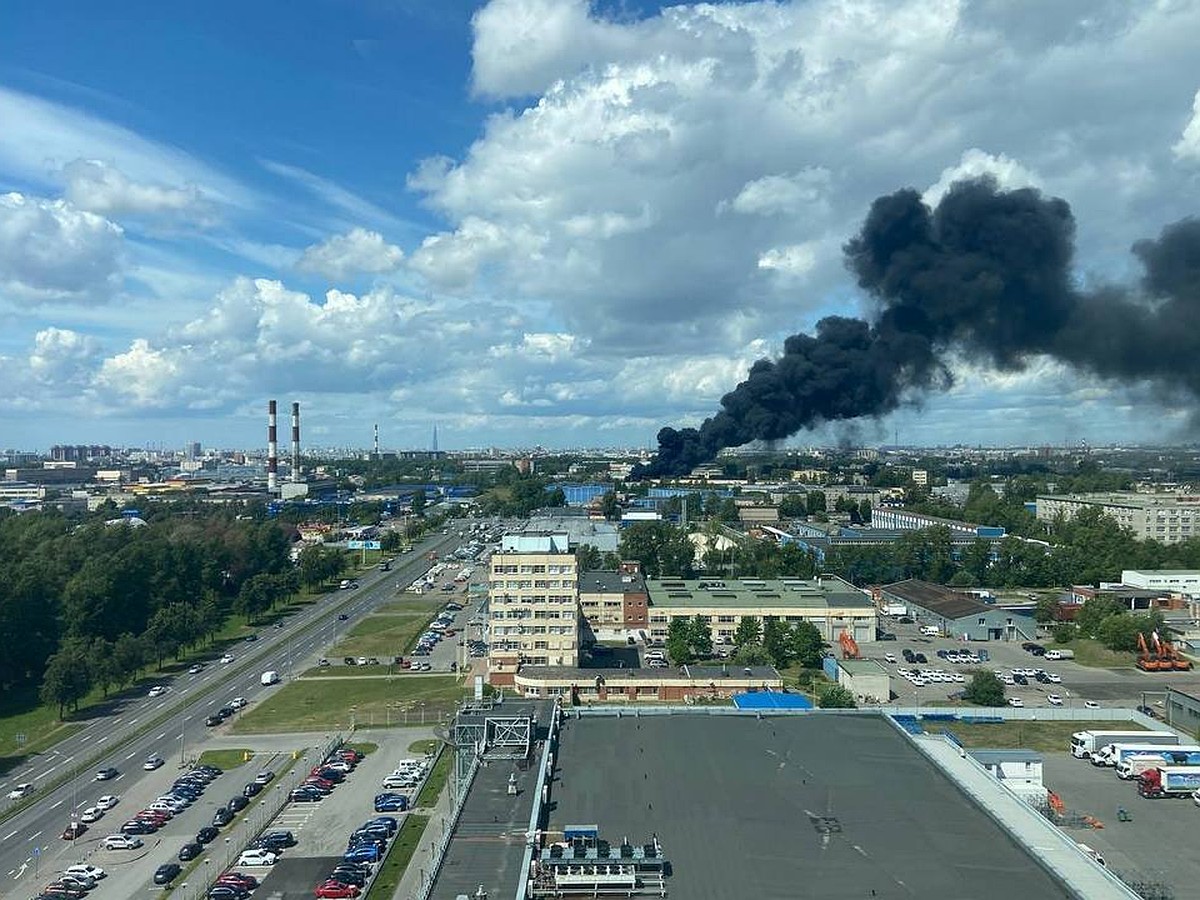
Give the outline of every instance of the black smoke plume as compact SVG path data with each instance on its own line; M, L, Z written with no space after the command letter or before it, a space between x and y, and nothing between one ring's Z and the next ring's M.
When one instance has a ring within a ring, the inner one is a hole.
M933 210L910 188L874 200L860 233L844 246L847 266L875 305L870 321L834 316L819 321L814 333L789 336L781 358L755 362L744 381L721 399L721 409L698 428L661 429L657 457L640 472L644 475L682 475L724 449L756 440L778 440L829 421L881 416L951 383L946 354L957 350L1004 370L1020 370L1032 356L1050 356L1080 369L1120 383L1148 382L1168 391L1200 398L1200 221L1190 218L1166 227L1157 240L1141 240L1132 248L1146 272L1139 289L1113 287L1085 293L1071 283L1075 223L1067 202L1030 189L1001 191L990 177L955 183Z

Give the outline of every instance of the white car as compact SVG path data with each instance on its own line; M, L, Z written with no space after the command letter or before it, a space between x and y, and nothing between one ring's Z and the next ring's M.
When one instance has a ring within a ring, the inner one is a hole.
M1007 699L1007 704L1011 707L1022 708L1024 705L1022 698L1018 697L1011 697Z
M248 704L247 699L239 696L232 699L229 705L235 709L244 709Z
M891 664L895 664L897 660L894 654L890 653L885 653L884 658L886 662Z
M167 692L168 688L161 685L157 685L150 688L148 696L152 698L163 695Z
M34 793L36 787L31 783L23 783L18 785L7 793L8 799L21 799Z
M1048 703L1053 706L1061 706L1063 702L1062 698L1056 694L1048 694L1046 698Z
M146 759L142 766L143 770L150 771L154 770L164 765L165 761L160 756L152 755Z
M398 775L394 774L383 778L382 785L383 789L391 790L415 787L420 780L409 774Z
M1057 684L1061 684L1062 680L1061 676L1056 673L1051 672L1047 672L1046 675L1047 680L1051 683Z
M91 878L98 881L102 879L106 876L105 870L97 866L86 864L79 864L71 866L64 870L64 874L74 877L87 878Z
M243 852L239 857L236 865L251 867L270 866L274 865L278 858L276 854L267 850L257 849L252 849Z
M965 683L966 680L964 675L961 673L953 673L953 681L956 683Z
M120 834L115 834L104 838L101 846L106 850L125 850L136 849L142 846L143 843L141 839L135 836Z
M1098 702L1091 700L1084 700L1084 707L1088 709L1097 709L1101 707Z
M188 674L193 674L191 675L200 674L203 670L203 665L199 664L193 664L188 670Z
M236 658L231 654L226 653L220 659L221 664L228 664L233 662Z
M115 795L103 795L96 801L96 807L104 811L112 810L119 802L119 797Z
M90 824L95 822L102 818L104 811L96 807L87 807L82 813L80 817L80 821L86 824Z

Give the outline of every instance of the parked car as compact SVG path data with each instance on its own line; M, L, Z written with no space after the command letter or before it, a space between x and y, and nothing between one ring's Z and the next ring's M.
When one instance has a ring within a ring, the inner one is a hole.
M277 854L273 852L261 849L251 849L243 852L239 857L237 861L238 866L256 867L261 866L270 866L274 865L278 858Z
M101 844L104 850L119 850L136 849L142 846L143 842L138 837L126 834L116 834L105 837Z
M263 786L255 782L250 782L245 785L243 789L243 796L248 798L253 797L260 793L263 789Z
M68 824L62 833L61 838L68 841L74 841L87 831L87 825L79 821L75 821Z
M86 864L77 864L68 867L64 870L64 874L74 877L83 878L90 878L96 881L99 881L105 878L107 873L103 868L94 865Z
M140 835L151 834L156 831L158 826L150 822L138 819L132 819L123 824L119 830L126 835Z
M218 807L214 813L212 821L212 825L216 827L222 827L232 822L235 814L226 807Z
M154 872L153 880L155 884L162 885L170 884L181 873L181 867L176 863L172 862L160 865Z
M323 799L324 795L315 789L310 789L301 787L293 790L289 794L289 800L292 802L317 802Z
M318 898L355 898L359 895L360 890L357 886L344 884L332 881L328 881L318 886L315 890L315 896Z
M206 845L216 839L219 835L219 831L216 827L210 826L203 826L197 833L196 838L196 842L202 845Z
M1020 697L1009 697L1007 700L1007 704L1011 707L1020 708L1024 706L1023 699Z
M256 784L262 785L266 785L274 779L275 773L270 770L263 770L256 775L254 780Z
M220 726L224 720L218 715L212 714L207 716L204 722L206 727L213 727Z
M178 852L177 856L180 861L189 861L198 857L203 851L203 845L197 842L190 842L183 845Z
M235 795L228 800L226 807L230 812L235 813L239 812L247 807L250 801L244 795Z
M1059 695L1055 694L1048 694L1046 698L1049 704L1055 706L1059 706L1063 705L1063 700Z
M96 806L103 811L108 811L115 807L119 802L119 797L115 795L103 795L96 801Z

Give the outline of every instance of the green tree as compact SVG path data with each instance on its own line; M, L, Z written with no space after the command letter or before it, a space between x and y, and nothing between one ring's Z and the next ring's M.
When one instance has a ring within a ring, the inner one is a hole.
M805 495L800 493L791 493L783 497L779 504L779 513L782 518L800 518L806 516L808 511Z
M411 500L411 511L413 516L420 518L424 516L427 503L426 492L422 489L413 493Z
M764 617L762 645L771 658L773 665L779 668L783 668L789 665L792 660L792 643L790 630L785 623L775 617Z
M1084 603L1076 615L1074 621L1081 636L1086 637L1099 637L1100 628L1106 620L1115 616L1128 615L1127 610L1116 598L1096 597Z
M614 491L608 491L602 496L600 504L600 510L605 519L609 521L614 521L620 518L621 514L621 508L616 495Z
M789 657L795 660L805 667L814 669L821 668L823 655L824 642L820 631L813 623L806 621L801 621L791 628L788 636L790 645L788 652Z
M813 515L822 514L827 512L827 499L825 493L821 491L808 491L806 495L806 511L808 515Z
M1127 614L1111 615L1102 621L1096 631L1096 636L1108 649L1116 651L1132 651L1137 649L1139 634L1143 634L1146 623L1144 617Z
M994 673L989 671L978 671L973 676L963 692L964 699L976 705L995 707L1004 706L1006 702L1004 685Z
M838 684L831 684L821 689L818 698L818 707L823 708L856 708L857 704L853 693L843 686Z
M125 632L118 637L113 646L113 655L120 677L120 683L129 684L135 680L145 664L144 649L144 643L130 633Z
M78 708L78 701L86 696L91 686L87 655L84 647L77 641L67 641L60 650L50 657L43 675L40 696L43 702L57 704L59 719L63 717L66 707Z
M707 616L697 615L691 618L688 635L690 647L694 657L707 658L713 656L713 642L711 625Z
M761 649L761 624L758 617L746 615L741 618L733 636L733 644L740 649L751 644L757 644Z
M1058 617L1059 605L1057 597L1050 595L1039 597L1035 610L1035 618L1038 623L1044 624L1056 621Z
M733 662L739 666L765 666L774 664L771 657L759 641L752 641L740 646L733 657Z
M588 544L580 544L576 551L577 565L579 572L596 571L602 569L602 553L595 547Z
M672 663L676 665L685 665L694 661L691 642L691 631L690 620L685 617L675 617L670 620L666 642L667 653Z
M92 683L100 687L105 698L111 688L120 684L122 680L122 674L114 650L114 644L106 639L102 638L94 638L91 643L87 656L88 664L90 668L90 679Z
M1077 630L1075 625L1070 622L1064 622L1056 625L1053 629L1053 638L1056 643L1065 644L1075 639L1077 635Z

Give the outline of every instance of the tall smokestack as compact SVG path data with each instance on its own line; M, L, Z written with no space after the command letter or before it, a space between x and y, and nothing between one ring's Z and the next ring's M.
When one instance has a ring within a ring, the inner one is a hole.
M268 459L267 466L268 490L271 494L277 491L277 427L276 423L277 407L277 400L269 400L268 407Z
M380 459L378 423L374 424L374 450L373 455L375 459Z
M297 484L300 480L300 406L299 402L293 402L292 407L291 463L291 481Z

